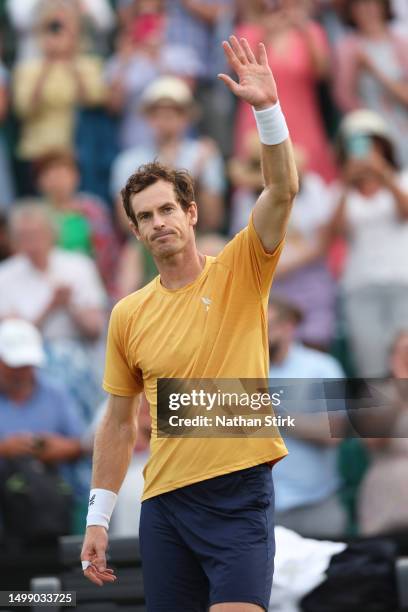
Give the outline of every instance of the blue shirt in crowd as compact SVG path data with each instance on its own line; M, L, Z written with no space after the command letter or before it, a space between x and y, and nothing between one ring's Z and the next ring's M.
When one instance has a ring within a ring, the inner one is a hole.
M338 490L340 483L337 467L337 448L315 444L291 437L283 435L289 454L273 468L273 476L275 488L275 503L277 512L281 512L322 501ZM269 376L271 379L288 378L322 379L327 378L343 378L344 374L340 365L333 357L319 351L308 348L295 342L291 347L287 356L283 363L270 366ZM305 412L310 403L305 400ZM303 413L302 407L298 406L297 412Z

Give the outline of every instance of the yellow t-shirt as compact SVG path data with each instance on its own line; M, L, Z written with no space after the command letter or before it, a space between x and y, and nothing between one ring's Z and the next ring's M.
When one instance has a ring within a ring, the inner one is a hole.
M250 218L249 226L235 236L216 258L207 257L205 267L195 281L177 290L168 290L161 285L159 276L143 288L121 300L113 309L109 327L105 373L103 387L109 393L121 396L132 396L144 390L150 406L152 421L151 455L144 470L145 483L143 500L193 483L267 462L275 462L288 453L281 437L259 438L157 438L157 378L268 378L268 344L266 310L270 286L283 245L283 240L273 254L266 253Z

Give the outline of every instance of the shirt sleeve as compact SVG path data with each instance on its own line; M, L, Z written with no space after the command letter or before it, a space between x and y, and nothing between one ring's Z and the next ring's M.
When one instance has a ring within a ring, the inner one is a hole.
M103 384L104 390L111 394L128 397L136 395L143 390L143 380L141 370L133 368L128 357L126 343L126 334L127 318L122 311L121 302L114 307L111 314L108 331L106 354L105 369Z
M266 298L269 294L275 272L284 244L284 237L272 253L268 253L265 249L255 229L253 222L253 213L251 213L250 219L247 227L237 234L228 244L218 256L216 260L230 268L234 282L239 284L242 289L254 292L262 298Z

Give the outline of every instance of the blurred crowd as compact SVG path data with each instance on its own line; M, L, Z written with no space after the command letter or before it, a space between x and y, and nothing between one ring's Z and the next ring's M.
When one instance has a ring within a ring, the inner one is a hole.
M254 45L264 41L294 145L301 186L290 221L285 248L276 273L269 312L271 377L303 378L379 377L408 378L408 2L397 0L0 0L0 321L10 326L0 333L0 459L31 455L46 463L73 467L67 475L82 519L89 485L89 469L94 427L103 408L102 378L105 338L110 309L122 297L144 285L158 273L148 252L131 237L119 192L137 166L157 158L165 164L189 169L195 179L199 207L198 244L203 253L214 256L245 224L262 186L259 143L252 108L234 98L216 74L228 71L220 42L233 33ZM291 455L276 468L278 521L306 535L342 536L350 528L369 535L408 528L408 500L403 498L402 474L408 469L408 447L400 429L406 432L408 407L403 393L393 426L381 442L348 440L347 424L340 424L345 441L335 441L315 424L289 443ZM142 478L140 466L147 452L149 432L146 406L141 417L141 436L128 486L136 490ZM18 326L22 319L41 331L40 341ZM24 341L31 349L16 358L14 345ZM136 520L125 513L117 530ZM50 417L52 402L61 419Z

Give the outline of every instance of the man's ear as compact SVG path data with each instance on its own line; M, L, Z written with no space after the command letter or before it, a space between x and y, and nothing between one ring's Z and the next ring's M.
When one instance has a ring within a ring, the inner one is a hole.
M137 238L136 239L140 241L140 233L137 226L133 222L129 220L129 226L133 235Z
M193 227L197 225L198 219L198 209L196 201L192 201L189 208L188 212L190 216L191 224Z

